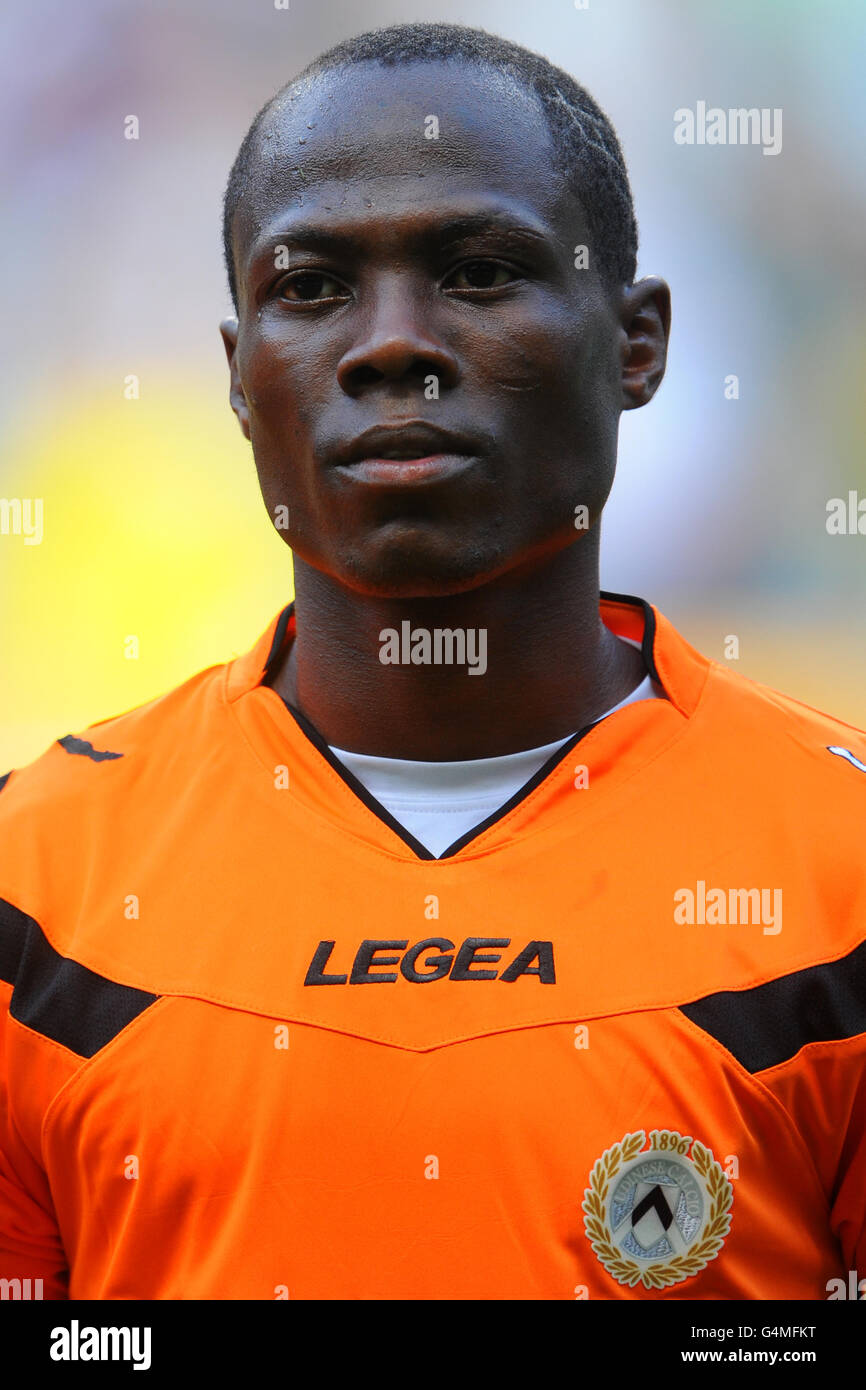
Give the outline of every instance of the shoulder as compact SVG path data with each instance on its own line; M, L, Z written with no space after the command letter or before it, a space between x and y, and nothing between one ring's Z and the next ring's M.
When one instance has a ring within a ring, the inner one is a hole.
M840 893L858 917L866 905L866 876L862 869L862 845L866 814L866 731L771 688L719 666L712 668L686 734L679 742L680 778L689 791L682 808L709 846L735 843L741 846L749 862L779 871L793 891L806 893L806 884L838 903Z
M835 787L841 777L857 789L854 795L866 795L866 731L770 687L747 678L719 664L712 663L695 722L709 742L717 740L726 753L735 756L738 763L748 763L758 776L763 772L809 780L815 786ZM861 774L851 779L851 769Z
M58 737L41 755L27 765L8 771L0 780L0 866L0 875L18 850L35 835L62 843L78 840L86 823L121 814L127 802L161 779L167 790L180 757L195 758L214 736L214 728L225 702L225 678L231 662L201 671L167 693L127 711Z

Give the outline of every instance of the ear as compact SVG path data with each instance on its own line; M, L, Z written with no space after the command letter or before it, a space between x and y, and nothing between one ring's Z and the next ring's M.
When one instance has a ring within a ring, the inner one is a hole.
M226 353L230 371L230 404L237 418L243 434L249 440L250 436L248 403L241 383L237 359L237 349L239 326L237 317L226 317L220 324L220 330Z
M622 350L622 409L638 408L651 401L665 373L671 311L669 286L659 277L647 277L623 289L620 314L624 335Z

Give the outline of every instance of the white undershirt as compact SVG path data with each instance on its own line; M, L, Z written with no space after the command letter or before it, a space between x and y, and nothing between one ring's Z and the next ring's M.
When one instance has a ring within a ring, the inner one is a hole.
M435 762L395 759L356 753L334 747L330 749L382 806L437 858L461 837L503 806L569 739L563 738L546 745L498 757L457 761ZM647 675L628 696L603 714L603 719L628 704L647 699L666 698L663 689ZM622 638L638 648L637 642Z

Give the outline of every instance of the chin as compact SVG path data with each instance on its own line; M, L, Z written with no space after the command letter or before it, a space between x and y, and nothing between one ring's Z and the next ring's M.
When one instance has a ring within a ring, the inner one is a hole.
M459 549L445 549L442 545L404 543L381 544L341 556L340 561L330 572L350 589L367 596L388 599L435 598L467 592L484 584L503 568L501 552L483 551L476 545Z

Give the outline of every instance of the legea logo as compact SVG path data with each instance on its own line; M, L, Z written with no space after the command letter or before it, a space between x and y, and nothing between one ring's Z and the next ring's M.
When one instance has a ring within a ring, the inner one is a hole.
M328 970L336 942L321 941L315 951L304 981L305 986L345 985L393 983L398 980L397 970L389 968L399 966L401 976L410 983L425 983L448 978L452 981L495 981L512 983L522 976L534 977L541 984L555 984L555 973L552 941L531 940L501 973L495 968L502 959L502 950L511 944L511 938L467 938L455 953L455 942L444 938L427 938L410 947L408 939L364 940L357 949L350 971Z

